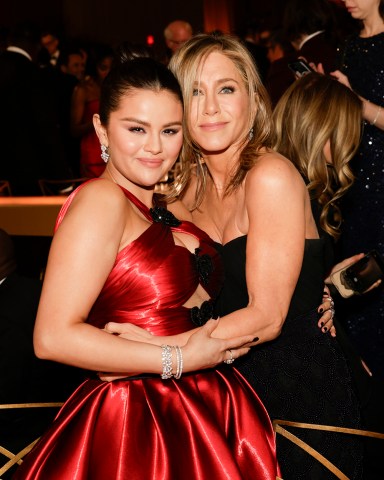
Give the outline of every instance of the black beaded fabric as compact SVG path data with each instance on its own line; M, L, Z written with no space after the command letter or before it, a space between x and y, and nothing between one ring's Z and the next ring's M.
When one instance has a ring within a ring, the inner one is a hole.
M150 209L150 213L154 222L157 223L162 223L167 226L174 227L178 227L181 223L181 221L179 220L170 212L164 207L160 206L156 206Z
M202 303L200 307L195 306L191 308L190 312L192 321L195 325L199 327L203 325L210 319L214 317L214 311L213 304L211 300L207 300Z
M197 270L199 275L200 283L203 285L207 285L209 281L209 277L213 270L213 264L212 259L209 255L205 254L201 255L200 252L201 252L200 248L196 248L194 256Z
M198 273L200 282L203 286L208 284L212 273L214 268L213 264L212 259L209 255L205 254L201 254L201 249L196 247L194 257L196 269ZM197 326L201 326L205 324L208 320L214 317L213 304L212 300L204 301L200 307L195 306L191 310L191 319L193 323Z
M247 355L236 361L236 366L253 387L264 404L271 418L297 422L360 428L359 403L352 386L352 379L348 365L336 339L321 332L317 325L319 318L317 307L321 303L325 265L325 248L324 239L306 241L302 269L281 334L276 340L253 347ZM361 439L354 436L331 432L322 432L286 427L295 435L310 445L332 462L351 480L362 480L362 464L363 448ZM222 316L245 307L248 303L245 268L247 236L243 236L217 247L223 258L225 270L225 283L215 306L215 312ZM281 436L277 434L277 455L284 480L334 480L334 475L301 449Z
M198 273L200 282L203 285L207 286L214 268L212 258L207 254L201 254L201 248L196 248L193 256L195 261L196 269ZM214 318L213 305L211 299L203 302L200 307L194 306L190 311L191 321L197 326L203 326L209 319ZM178 227L182 222L175 217L172 213L168 211L165 207L157 205L149 210L152 218L155 223L161 223L170 227Z
M341 260L357 253L369 251L374 248L384 255L384 131L364 121L363 135L359 149L351 163L356 179L354 184L341 203L344 221L339 246ZM384 380L384 287L379 288L363 296L351 298L344 302L343 310L345 321L344 326L359 352L375 375ZM344 48L340 68L348 77L353 90L363 97L377 105L382 106L381 118L384 118L384 32L368 38L353 36L347 40Z

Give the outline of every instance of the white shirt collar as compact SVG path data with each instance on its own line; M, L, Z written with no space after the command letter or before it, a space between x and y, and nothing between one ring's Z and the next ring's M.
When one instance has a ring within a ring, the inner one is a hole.
M22 55L29 59L31 61L32 61L32 57L24 50L18 47L14 46L9 46L8 48L7 46L7 51L9 51L21 54Z
M299 50L301 50L301 49L305 43L314 37L324 32L324 30L320 30L320 31L315 32L309 35L303 39L299 45Z

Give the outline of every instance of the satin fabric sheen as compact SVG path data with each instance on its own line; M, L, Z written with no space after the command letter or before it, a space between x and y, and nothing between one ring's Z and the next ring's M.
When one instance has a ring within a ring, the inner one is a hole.
M89 379L79 387L61 409L53 425L27 457L16 473L16 479L41 480L182 480L266 480L275 479L278 470L275 452L275 437L269 418L260 400L240 373L231 366L223 365L218 368L184 375L180 380L161 380L160 375L150 375L111 382ZM222 280L222 271L217 252L208 236L189 222L183 222L180 226L171 228L160 223L152 223L144 233L119 253L114 266L89 316L88 322L101 328L107 321L132 322L157 334L174 334L194 327L190 319L190 310L182 306L197 288L199 277L194 256L186 249L174 244L172 231L187 232L200 240L200 253L212 257L214 269L205 288L212 297L218 293ZM123 189L127 197L151 220L148 209L129 192ZM69 198L58 218L59 225L78 189Z

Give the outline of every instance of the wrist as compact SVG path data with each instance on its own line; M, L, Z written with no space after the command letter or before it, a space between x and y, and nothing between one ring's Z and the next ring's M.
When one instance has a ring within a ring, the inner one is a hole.
M162 369L162 373L160 375L163 380L172 379L170 378L180 379L183 372L183 352L181 347L162 344L161 347Z
M382 108L383 107L379 106L376 112L376 114L372 121L371 123L370 121L370 123L373 127L376 123L381 113L382 109Z
M168 345L163 345L161 346L162 352L161 351L162 363L162 369L161 378L164 380L172 378L173 374L172 375L173 370L172 357L172 347Z

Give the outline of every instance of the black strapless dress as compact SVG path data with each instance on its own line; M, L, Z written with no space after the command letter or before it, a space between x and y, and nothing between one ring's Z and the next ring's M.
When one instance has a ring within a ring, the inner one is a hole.
M353 390L350 372L343 354L336 340L328 334L323 334L317 326L319 315L316 310L322 299L324 271L324 239L316 240L306 240L303 264L301 272L281 335L275 340L253 348L247 356L236 362L236 366L258 393L272 419L280 419L298 422L339 426L359 429L360 418L358 401ZM362 445L359 438L339 433L313 431L291 428L292 433L309 444L333 463L352 480L362 478ZM222 316L244 307L248 304L248 297L245 274L246 248L247 236L242 236L218 248L223 256L226 276L224 286L216 305L217 314ZM284 480L323 480L336 478L328 470L297 446L278 435L277 442L277 453Z

